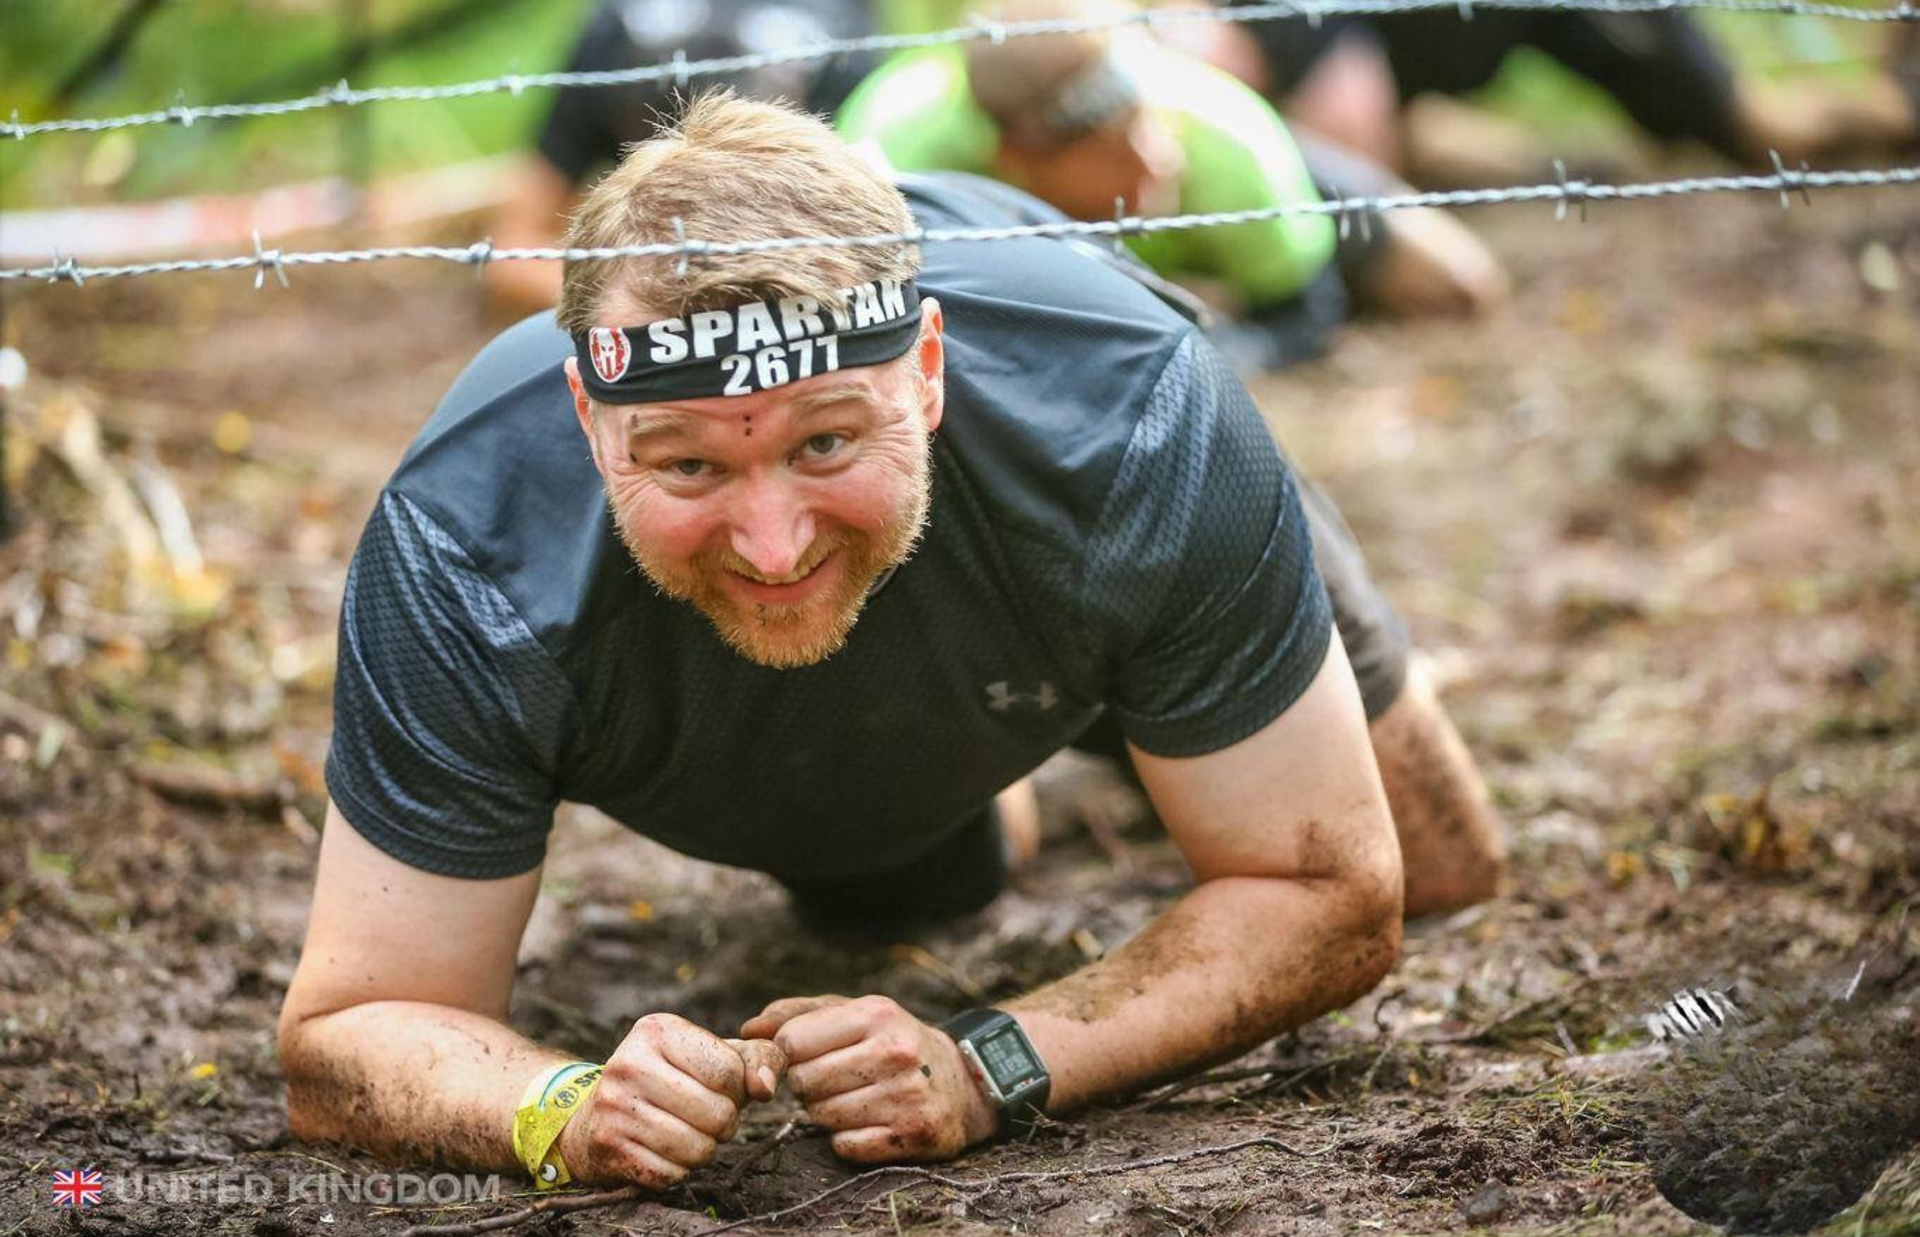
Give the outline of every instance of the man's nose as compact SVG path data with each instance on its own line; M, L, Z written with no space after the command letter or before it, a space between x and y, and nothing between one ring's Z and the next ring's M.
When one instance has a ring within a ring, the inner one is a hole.
M763 575L777 578L793 572L814 540L816 528L813 515L793 484L776 474L747 478L739 493L732 515L730 535L733 550Z

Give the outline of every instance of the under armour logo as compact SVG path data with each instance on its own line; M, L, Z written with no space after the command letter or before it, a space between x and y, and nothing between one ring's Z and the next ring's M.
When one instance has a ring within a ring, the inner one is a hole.
M1016 706L1029 706L1041 711L1049 710L1061 701L1051 681L1042 681L1035 693L1013 691L1007 681L999 681L986 686L990 709L997 712L1008 712Z

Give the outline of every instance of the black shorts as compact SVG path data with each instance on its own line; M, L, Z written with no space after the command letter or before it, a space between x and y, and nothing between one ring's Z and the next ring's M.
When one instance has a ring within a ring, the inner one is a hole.
M1695 20L1681 12L1611 13L1546 12L1480 9L1468 20L1449 10L1374 16L1331 16L1314 27L1301 18L1254 22L1247 27L1261 47L1275 99L1290 95L1334 45L1348 40L1376 48L1389 60L1402 101L1430 92L1457 95L1489 84L1513 49L1533 46L1610 94L1644 130L1663 140L1695 139L1737 162L1751 156L1743 147L1731 68Z
M991 804L910 864L886 872L804 880L783 879L802 918L822 928L890 930L952 918L986 907L1007 885L1008 859L997 809ZM1331 499L1295 471L1295 477L1310 528L1316 565L1329 592L1335 619L1356 678L1369 723L1391 708L1404 689L1410 650L1408 634L1396 612L1369 575L1357 542ZM1070 745L1075 750L1113 759L1130 769L1124 735L1110 714L1103 714Z

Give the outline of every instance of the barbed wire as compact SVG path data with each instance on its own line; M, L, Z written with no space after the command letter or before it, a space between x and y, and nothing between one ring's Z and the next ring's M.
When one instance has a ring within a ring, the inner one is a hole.
M655 258L691 259L825 248L858 249L1043 238L1104 238L1118 244L1124 237L1315 215L1337 218L1343 238L1357 219L1362 227L1372 213L1427 207L1448 208L1553 201L1558 219L1573 205L1583 221L1590 203L1643 200L1702 193L1778 192L1784 208L1796 193L1810 205L1813 189L1920 185L1920 166L1814 172L1804 163L1789 169L1775 152L1773 173L1684 178L1619 185L1570 178L1559 160L1557 181L1532 185L1338 198L1237 211L1161 216L1124 216L1094 221L1066 220L992 228L933 228L863 236L796 236L742 240L686 239L681 221L674 218L675 241L602 248L497 248L485 240L462 247L404 246L355 250L287 252L264 248L256 231L253 254L209 259L189 259L109 266L81 266L76 259L55 254L49 266L0 269L0 281L34 280L81 285L90 279L115 279L179 273L254 270L257 289L271 272L284 287L289 267L335 265L402 259L446 261L482 268L495 261L588 261Z
M1156 26L1194 21L1245 23L1302 18L1315 27L1331 16L1383 16L1452 10L1468 21L1476 10L1591 12L1626 14L1695 10L1820 17L1869 23L1920 22L1920 4L1907 0L1887 9L1800 0L1277 0L1273 3L1218 9L1149 9L1110 17L1040 20L1005 24L987 21L926 33L868 35L741 55L690 60L679 50L666 62L620 70L515 73L445 85L354 88L344 79L315 94L273 102L192 106L180 99L172 108L113 117L61 119L23 123L15 111L0 133L18 140L51 133L100 132L172 123L188 128L198 121L285 115L381 102L448 100L502 93L518 95L529 89L594 88L670 80L683 90L693 79L854 54L898 51L968 42L1108 30L1131 25Z

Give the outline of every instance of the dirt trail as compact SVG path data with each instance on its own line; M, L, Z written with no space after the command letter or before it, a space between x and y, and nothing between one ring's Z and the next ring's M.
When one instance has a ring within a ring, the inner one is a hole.
M1165 1234L1414 1232L1681 1233L1698 1227L1658 1198L1634 1136L1633 1102L1649 1085L1640 1013L1681 981L1788 990L1846 970L1858 938L1920 889L1920 196L1833 194L1785 216L1771 199L1701 199L1602 209L1589 225L1555 225L1545 207L1476 216L1519 275L1517 303L1488 323L1356 326L1333 356L1258 385L1283 443L1340 500L1423 647L1512 828L1517 885L1500 903L1414 930L1399 970L1369 999L1252 1054L1214 1081L1098 1113L952 1165L952 1177L1087 1170L967 1190L902 1175L849 1190L789 1222L792 1230ZM303 274L288 293L206 276L10 294L9 331L36 367L9 463L31 519L0 555L0 692L0 1136L0 1232L389 1234L424 1214L338 1193L348 1174L386 1171L363 1155L289 1141L271 1035L302 927L326 738L332 626L347 555L379 483L430 404L485 335L465 272L395 266ZM586 1055L603 1055L635 1015L662 1008L723 1027L792 992L885 990L928 1015L1021 990L1121 941L1183 887L1180 861L1097 772L1063 770L1050 784L1058 826L1038 868L984 915L910 941L855 947L806 933L766 880L671 857L585 811L562 813L512 1015L521 1029ZM715 1168L664 1199L557 1221L549 1231L685 1233L796 1203L845 1177L817 1135L766 1146L793 1110L761 1110ZM53 443L75 419L103 427L105 460L158 462L192 509L210 572L201 592L156 598ZM1920 1165L1910 1160L1882 1180L1860 1232L1917 1231ZM109 1202L69 1217L50 1206L49 1174L86 1165L108 1175ZM1283 1142L1127 1174L1099 1167L1256 1138ZM1121 827L1101 841L1068 818L1092 804ZM246 1173L272 1197L218 1197Z

